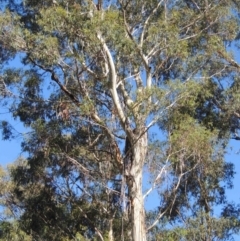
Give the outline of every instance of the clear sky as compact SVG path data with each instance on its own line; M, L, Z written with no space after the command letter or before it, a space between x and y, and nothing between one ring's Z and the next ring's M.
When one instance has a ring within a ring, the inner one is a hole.
M236 172L234 180L234 188L230 190L227 191L227 196L229 200L232 200L237 202L240 203L240 141L232 140L229 142L228 154L226 154L226 160L230 162L234 163L235 167L235 172Z
M19 135L19 137L10 141L2 140L2 136L0 132L0 165L4 167L13 162L21 155L21 135ZM17 120L15 120L9 115L11 114L6 114L6 111L0 107L0 121L4 120L9 121L10 121L13 127L16 131L16 133L22 133L26 132L21 122Z

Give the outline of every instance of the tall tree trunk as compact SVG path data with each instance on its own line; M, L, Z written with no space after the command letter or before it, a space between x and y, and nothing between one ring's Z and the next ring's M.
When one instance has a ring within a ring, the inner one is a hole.
M114 241L113 234L113 221L112 217L109 221L109 228L108 237L109 241Z
M132 150L132 163L129 176L128 181L129 196L131 204L131 214L132 234L132 241L146 241L145 215L144 203L142 191L142 186L143 166L145 161L147 150L147 133L145 133L136 139L136 141L133 145Z

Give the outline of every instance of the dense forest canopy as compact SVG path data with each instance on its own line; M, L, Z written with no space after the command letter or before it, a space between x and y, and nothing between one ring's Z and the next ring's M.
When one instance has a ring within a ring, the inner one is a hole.
M60 241L93 240L110 241L117 240L142 241L193 240L200 241L231 240L233 234L239 233L240 224L238 204L229 203L225 193L226 189L231 187L234 174L234 164L225 161L225 154L230 139L240 140L240 104L239 79L240 66L235 59L238 51L240 29L239 14L240 0L121 0L117 1L67 0L7 0L1 0L0 23L0 104L9 111L16 120L20 120L28 131L22 138L21 148L24 154L6 170L0 169L0 203L2 207L0 226L0 240L53 240ZM0 126L3 138L8 140L17 137L11 124L3 117ZM151 199L151 193L158 194L157 208L145 207L146 198ZM221 213L217 215L213 212L218 204L221 208Z

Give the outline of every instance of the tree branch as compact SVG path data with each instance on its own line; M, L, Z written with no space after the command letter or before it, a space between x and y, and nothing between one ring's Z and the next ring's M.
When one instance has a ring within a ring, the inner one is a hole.
M144 36L146 28L151 17L153 16L160 6L162 4L163 0L161 0L158 4L152 11L149 15L147 19L145 21L143 25L143 28L140 39L140 46L142 49L143 44Z
M121 106L119 98L117 91L117 73L115 67L114 61L112 57L111 53L102 36L100 32L97 35L98 39L101 41L104 51L106 52L107 58L108 63L110 71L110 92L111 92L114 104L117 110L118 115L123 128L125 129L126 119L125 115Z

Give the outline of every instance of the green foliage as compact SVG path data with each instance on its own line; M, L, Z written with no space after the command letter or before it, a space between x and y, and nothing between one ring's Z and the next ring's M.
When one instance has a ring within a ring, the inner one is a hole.
M0 240L3 241L7 240L12 241L31 241L33 240L31 236L32 235L28 235L20 229L17 223L8 222L2 221L0 224Z
M210 238L213 240L229 240L229 236L230 234L229 232L235 225L234 221L226 218L222 218L218 219L211 217L206 217L204 213L198 215L196 218L192 219L185 220L186 227L183 228L181 227L174 228L173 230L165 230L159 233L155 240L160 241L167 240L171 241L175 240L180 241L191 240L195 241L200 240L205 240ZM208 219L207 223L206 219Z
M2 129L2 132L3 140L8 140L12 138L13 137L12 128L10 124L6 121L2 121L0 124L0 129Z
M1 170L1 203L6 209L6 221L1 223L1 239L16 240L112 240L132 240L129 230L134 226L132 211L135 205L131 200L136 196L132 192L134 183L129 176L129 169L137 166L135 176L145 170L151 179L150 184L159 192L159 207L146 214L150 240L205 240L210 239L229 240L232 232L239 232L239 217L234 216L235 207L230 208L225 195L226 186L232 188L233 164L225 162L224 155L230 138L239 139L239 67L226 44L234 44L239 34L238 1L217 0L211 2L200 0L159 1L155 0L115 1L98 1L97 5L91 1L74 0L68 1L39 1L27 0L23 2L9 1L0 13L0 83L1 103L30 130L24 137L21 145L25 156L9 168L8 175ZM147 155L142 155L140 161L133 160L137 155L137 144L142 143L145 132L156 131L156 136L148 137L146 149ZM2 120L0 126L5 140L14 138L14 129L6 120ZM20 59L22 65L18 68L6 64L14 57ZM212 216L215 205L226 207L219 217ZM123 142L129 142L130 147L127 152Z

